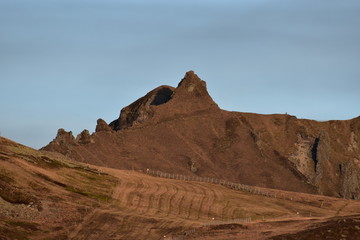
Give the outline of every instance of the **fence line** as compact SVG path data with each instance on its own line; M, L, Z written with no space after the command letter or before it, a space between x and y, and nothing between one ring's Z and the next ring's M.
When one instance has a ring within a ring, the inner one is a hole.
M252 186L239 183L236 183L215 178L195 176L176 174L167 173L156 170L147 169L144 171L140 169L140 172L153 176L172 179L179 180L190 181L201 182L205 182L224 186L235 190L252 193L253 194L268 197L281 199L295 201L306 201L306 196L296 196L297 192L289 192L276 189L272 192L271 191L267 191L259 187ZM316 195L318 197L326 198L327 197ZM323 201L326 199L322 200ZM323 206L318 206L321 207Z
M276 198L278 194L274 193L268 192L253 186L237 183L227 181L220 179L213 178L207 177L192 176L177 174L172 174L163 172L156 170L146 169L145 173L149 175L164 178L166 178L178 180L193 181L200 182L204 182L221 185L235 190L241 191L263 196ZM282 197L285 198L285 195Z

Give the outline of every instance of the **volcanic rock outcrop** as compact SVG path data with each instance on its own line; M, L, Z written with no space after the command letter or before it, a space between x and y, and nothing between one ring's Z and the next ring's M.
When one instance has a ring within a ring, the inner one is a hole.
M102 119L98 119L97 122L96 128L95 131L98 132L106 131L110 131L112 130L106 122Z
M197 112L213 109L218 109L218 107L207 92L205 80L203 81L192 71L188 71L185 76L179 84L177 88L174 88L170 86L160 86L121 110L119 118L110 123L109 126L114 130L119 130L128 128L134 125L143 124L146 122L154 124L154 123L165 119L174 118L181 115L195 114Z
M79 161L122 169L154 169L174 173L212 177L257 186L351 198L360 200L360 165L360 117L351 120L319 122L311 120L300 119L286 114L266 115L225 111L220 109L207 92L206 84L192 70L186 74L177 87L161 86L121 110L119 118L107 125L104 120L98 120L96 132L91 134L84 132L75 139L62 129L57 137L42 150L61 152Z

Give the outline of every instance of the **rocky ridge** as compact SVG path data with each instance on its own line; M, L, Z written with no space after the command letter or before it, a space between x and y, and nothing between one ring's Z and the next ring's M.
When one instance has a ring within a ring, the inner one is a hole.
M121 110L119 118L108 124L102 119L98 120L95 133L91 134L86 130L74 138L71 133L60 128L57 137L42 150L59 152L80 161L123 169L141 169L150 168L169 172L221 178L226 180L265 187L335 196L356 199L360 199L360 117L345 121L331 121L323 122L301 119L285 114L266 115L225 111L220 109L207 92L206 84L191 70L186 74L177 87L163 86L156 88L143 97Z

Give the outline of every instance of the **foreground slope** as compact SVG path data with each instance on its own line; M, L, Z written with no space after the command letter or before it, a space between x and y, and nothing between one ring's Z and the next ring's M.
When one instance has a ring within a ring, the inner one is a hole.
M43 153L16 143L4 138L0 138L0 239L46 239L67 239L68 234L72 226L76 225L80 222L86 214L100 204L107 202L111 197L113 187L115 187L117 179L108 175L102 173L95 169L69 161L59 154Z
M350 226L356 230L358 218L355 214L360 213L360 203L355 201L308 194L281 191L273 189L261 189L274 194L263 196L257 191L237 191L218 184L154 177L141 172L120 170L102 167L96 168L74 162L57 154L31 149L0 137L0 239L137 239L229 239L236 239L240 236L244 239L266 239L286 234L293 235L300 231L311 230L315 225L325 224L335 218L355 222Z
M220 109L208 94L205 82L199 79L195 72L189 71L176 88L162 85L121 110L120 117L109 124L99 118L95 133L91 134L85 130L75 139L70 132L60 129L56 138L43 149L58 152L82 162L122 169L156 169L173 173L180 173L221 178L246 184L310 193L317 193L356 199L360 199L360 117L346 121L336 121L320 122L301 119L285 114L265 115L224 111Z

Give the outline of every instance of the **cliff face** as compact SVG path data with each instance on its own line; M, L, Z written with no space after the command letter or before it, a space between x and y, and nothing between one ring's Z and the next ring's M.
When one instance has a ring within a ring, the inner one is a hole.
M219 108L206 91L206 84L192 71L186 74L177 87L163 86L155 89L128 106L122 109L119 117L108 125L99 118L95 133L82 132L76 139L70 134L62 130L50 144L42 149L60 152L79 161L123 169L155 169L175 173L215 177L227 180L259 186L359 199L360 159L360 117L353 120L320 122L295 118L289 115L265 115L224 111Z
M259 141L266 142L269 149L266 152L274 151L285 160L293 165L295 169L305 177L307 182L316 187L318 193L327 195L343 197L356 199L360 199L359 182L359 162L360 118L344 121L338 121L318 122L310 120L298 119L294 117L284 115L262 116L251 114L249 121L258 137Z

